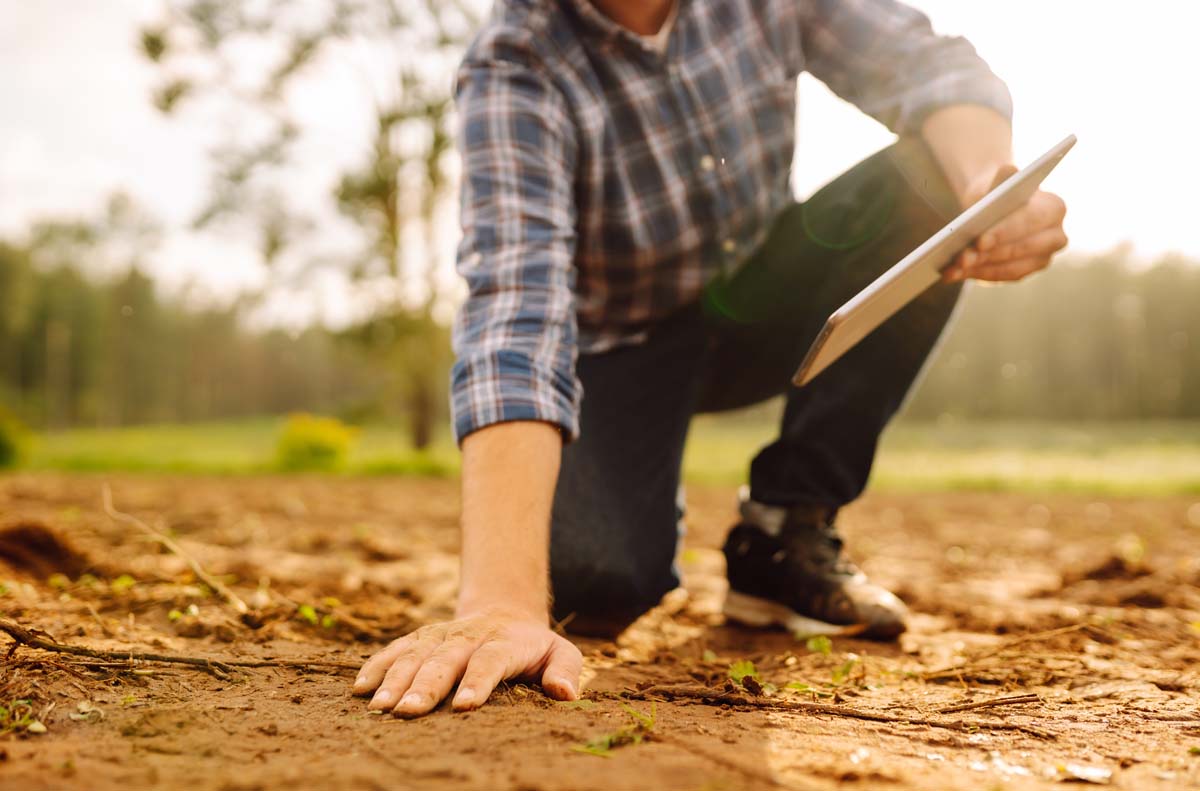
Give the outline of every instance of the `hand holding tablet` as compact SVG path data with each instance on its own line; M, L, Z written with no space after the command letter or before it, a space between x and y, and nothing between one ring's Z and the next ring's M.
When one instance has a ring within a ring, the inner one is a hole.
M882 275L831 315L818 335L793 378L793 383L799 386L806 384L914 298L941 279L944 271L954 267L946 279L963 279L958 274L963 263L969 264L973 251L966 251L963 262L955 262L955 258L984 233L1024 206L1037 191L1041 183L1075 144L1076 138L1070 135L1022 170L1010 175L928 240ZM989 247L998 251L1002 246L992 239ZM998 276L990 278L984 273L984 279L1012 279ZM975 272L965 271L966 275L977 276ZM1011 257L1019 251L1007 250ZM1004 274L1003 268L998 268L997 275Z

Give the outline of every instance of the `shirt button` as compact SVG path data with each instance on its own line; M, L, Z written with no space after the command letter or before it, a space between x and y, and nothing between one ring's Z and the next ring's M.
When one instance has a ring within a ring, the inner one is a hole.
M699 163L702 170L707 172L711 172L715 169L716 165L715 159L710 155L706 155L702 156Z
M731 239L725 239L722 245L724 252L732 254L736 250L737 246L735 240Z

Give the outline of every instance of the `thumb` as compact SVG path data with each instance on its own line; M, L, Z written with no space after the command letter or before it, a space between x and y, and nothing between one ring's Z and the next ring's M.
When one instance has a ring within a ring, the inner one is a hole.
M582 669L582 656L578 648L564 638L556 635L541 679L542 686L547 695L557 700L574 700L578 698L579 679Z

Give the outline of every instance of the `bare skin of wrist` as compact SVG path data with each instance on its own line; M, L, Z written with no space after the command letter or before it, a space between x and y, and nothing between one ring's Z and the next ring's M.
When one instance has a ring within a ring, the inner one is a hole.
M398 716L420 716L434 709L458 685L452 704L457 711L482 706L499 682L516 677L539 681L548 695L561 700L576 699L583 657L575 646L549 628L548 561L550 512L563 443L558 428L538 421L495 424L469 435L463 442L462 582L455 620L425 627L395 641L367 661L352 689L357 695L373 694L369 708L391 711Z
M1067 207L1062 197L1040 189L1025 205L981 235L974 245L962 252L943 273L943 280L954 282L970 278L991 281L1016 281L1047 267L1055 253L1065 247L1068 241L1063 225ZM936 156L950 184L964 208L982 198L995 184L1017 171L1012 162L1011 127L1007 119L990 109L970 104L943 108L929 115L920 131Z

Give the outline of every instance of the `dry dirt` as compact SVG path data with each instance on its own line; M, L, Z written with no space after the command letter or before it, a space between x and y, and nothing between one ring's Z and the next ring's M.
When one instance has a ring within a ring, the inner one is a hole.
M508 685L477 713L440 711L414 722L373 715L347 693L354 666L391 637L446 614L456 585L457 497L455 482L370 479L14 475L0 478L0 614L47 641L123 653L103 659L16 646L0 659L0 704L23 700L0 737L0 787L16 789L155 787L201 789L332 788L623 789L1046 789L1085 778L1127 789L1200 788L1200 507L1193 498L1149 500L985 495L871 495L845 512L843 523L853 555L914 607L913 630L894 646L836 637L828 654L783 632L753 632L721 623L721 538L733 517L732 490L692 490L687 547L681 557L689 593L677 592L615 642L580 641L586 657L586 701L574 704L550 703L535 686ZM169 534L255 610L245 619L194 577L185 561L133 526L112 521L100 507L102 485L110 483L117 506ZM256 668L129 662L127 651L273 664ZM762 684L728 682L729 666L737 660L753 660ZM629 741L598 757L578 748L618 731ZM20 714L45 724L40 736L12 723ZM949 712L943 709L1019 696L1025 698ZM640 731L626 707L655 719Z

